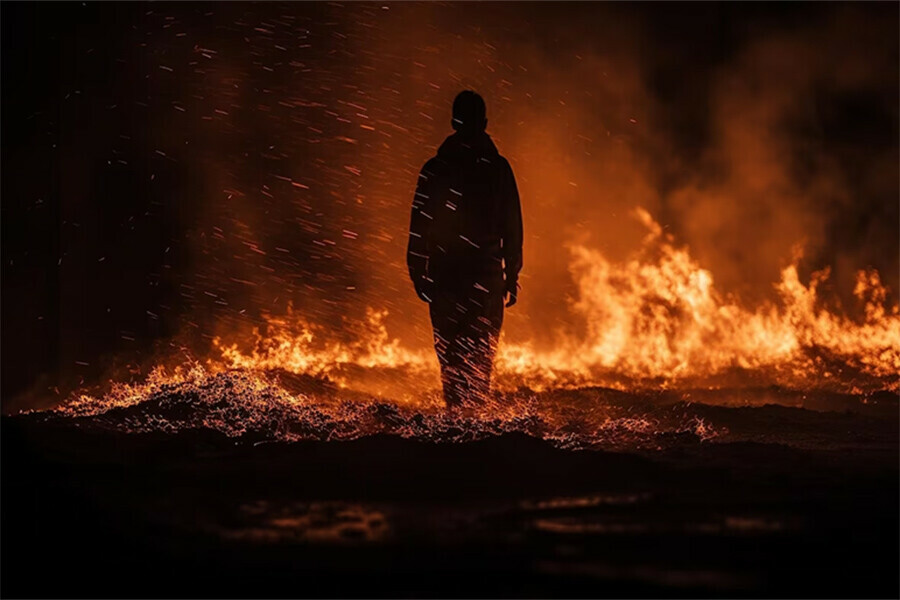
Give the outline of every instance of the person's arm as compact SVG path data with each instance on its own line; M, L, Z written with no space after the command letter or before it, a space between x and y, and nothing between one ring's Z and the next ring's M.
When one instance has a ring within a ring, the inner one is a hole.
M508 307L516 303L518 292L518 277L523 264L522 250L523 242L523 227L520 200L514 175L509 163L505 161L504 184L503 252L505 281L505 291L509 294Z
M428 212L431 205L431 191L433 187L431 180L434 176L427 167L427 162L419 175L416 189L412 204L407 253L407 262L409 273L417 294L423 301L432 302L429 294L430 282L428 278L429 241L432 219L433 215Z

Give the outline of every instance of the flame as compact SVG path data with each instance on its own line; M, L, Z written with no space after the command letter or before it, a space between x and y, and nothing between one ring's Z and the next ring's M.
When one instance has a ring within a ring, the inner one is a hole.
M781 302L750 310L715 290L713 275L696 264L686 248L678 248L646 211L637 208L636 215L650 230L637 254L623 264L614 265L598 252L582 246L573 247L572 273L578 283L579 296L573 307L587 325L582 338L567 338L545 353L527 345L501 347L496 367L502 379L534 387L561 385L653 385L660 386L695 385L742 370L783 386L858 392L863 389L897 389L900 370L900 317L897 306L885 308L887 293L875 271L860 271L854 293L864 306L865 321L858 323L820 307L816 289L828 278L828 271L816 272L807 287L800 281L796 261L782 270L780 282L776 286Z
M689 432L704 440L721 434L720 428L686 413L665 419L618 404L600 393L595 404L541 401L541 390L596 387L612 390L687 389L725 385L776 385L793 389L829 390L855 394L900 389L900 308L886 306L888 293L875 270L860 271L854 291L864 315L860 322L822 307L818 292L829 271L815 272L807 286L800 281L796 260L782 270L776 289L780 301L750 309L716 289L714 279L641 208L634 214L649 230L637 252L621 264L612 263L596 250L578 245L571 247L571 273L580 290L571 308L584 324L580 332L561 334L551 348L501 342L496 361L496 399L465 413L447 414L442 409L436 360L430 351L408 349L386 331L386 311L371 310L350 339L335 340L332 328L309 322L293 311L266 319L266 327L254 330L249 341L214 339L218 355L171 370L156 367L144 383L114 383L108 393L97 396L76 394L59 411L73 417L97 417L118 410L128 412L123 422L130 431L209 427L235 437L251 432L268 432L278 439L346 439L377 432L445 439L472 439L492 432L525 431L570 447L652 439L661 432Z
M580 292L572 307L586 325L577 335L561 336L551 349L537 348L533 343L501 344L496 362L496 381L500 389L601 386L618 388L692 386L742 372L785 387L837 388L847 392L862 389L897 389L900 366L900 317L897 306L885 308L887 293L875 271L860 272L854 293L864 305L865 320L860 323L820 308L817 290L829 272L816 272L808 286L800 281L796 262L784 268L776 288L781 301L751 310L716 291L712 274L698 265L685 248L678 248L645 210L634 211L649 231L637 253L622 264L613 264L598 251L573 245L571 271ZM435 362L430 353L406 349L388 335L384 322L387 312L370 310L361 334L352 343L321 343L327 332L292 314L269 318L266 335L256 330L251 350L217 340L223 359L229 368L264 370L281 369L292 373L326 377L344 387L355 387L350 371L393 370L393 378L405 373L419 388L424 381L437 386Z
M364 374L382 372L381 385L376 391L369 385L369 390L384 395L392 377L401 374L420 382L427 381L431 388L437 384L437 371L429 353L403 348L398 340L390 337L384 322L389 312L368 309L366 321L358 325L356 338L348 342L328 341L329 331L298 316L291 306L285 316L268 318L266 334L257 329L253 330L252 350L245 351L235 342L227 344L217 337L213 342L221 353L222 359L229 368L264 371L281 370L295 374L326 378L344 389L354 387L354 374L358 385ZM400 399L410 400L410 395L400 395Z

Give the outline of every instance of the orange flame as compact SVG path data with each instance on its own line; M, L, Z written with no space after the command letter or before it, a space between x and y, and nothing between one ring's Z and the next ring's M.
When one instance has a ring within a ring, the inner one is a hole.
M875 271L860 272L854 294L864 303L865 319L861 324L818 307L817 289L829 273L817 272L807 287L799 279L796 263L785 268L776 287L782 302L750 310L716 291L712 274L698 266L685 248L677 248L647 212L639 208L635 214L650 230L637 254L622 264L613 264L597 251L581 246L573 246L571 269L580 291L572 309L583 318L585 329L578 335L561 336L552 348L537 348L533 343L501 344L496 363L497 386L504 390L522 386L538 390L556 386L661 387L704 385L742 373L788 387L837 388L844 390L897 389L900 366L900 316L897 305L888 310L884 305L887 293ZM217 340L225 364L231 368L287 371L292 373L327 377L342 387L355 388L352 372L390 370L407 375L420 389L424 381L436 388L436 364L430 353L406 349L390 337L383 323L387 312L370 310L364 333L351 343L322 343L326 331L292 315L269 318L267 336L255 331L255 343L250 351Z
M853 392L865 388L897 390L900 370L900 317L897 306L884 308L887 291L881 284L877 272L859 272L855 294L864 304L865 322L859 323L817 307L817 288L828 276L827 271L815 273L808 287L800 282L796 262L783 269L777 288L781 301L751 311L716 291L711 273L699 267L685 248L677 249L645 210L639 208L635 214L650 230L638 254L620 266L611 263L599 252L580 246L573 247L572 273L579 285L579 297L574 307L587 324L582 338L564 339L550 351L539 351L528 345L501 347L497 366L502 380L516 380L532 387L559 385L612 385L626 381L631 385L695 385L735 371L758 372L780 385L818 389L834 387L827 380L838 378L837 386Z
M715 437L720 431L703 420L687 416L665 425L645 415L599 407L538 406L534 392L555 388L600 387L627 390L773 384L789 388L828 390L856 394L900 388L900 308L884 306L888 295L876 271L860 271L854 293L862 304L864 318L860 323L819 306L817 291L830 273L816 272L807 286L800 281L796 262L784 268L776 288L781 300L751 310L717 291L711 273L698 266L686 248L678 248L644 209L634 212L649 230L639 250L621 265L612 263L596 250L573 245L571 271L580 291L572 308L585 324L579 334L561 334L553 346L545 349L532 342L517 344L501 342L496 361L497 398L464 417L443 414L436 360L431 352L407 349L386 331L386 312L371 310L351 341L334 341L329 329L293 314L268 318L265 333L255 329L250 345L215 339L219 356L169 371L157 367L143 384L115 384L104 396L75 395L60 411L69 416L89 416L151 404L162 413L174 406L206 407L189 417L161 417L152 412L128 417L131 430L204 426L237 436L252 430L271 431L281 439L297 439L315 430L333 440L386 430L403 435L473 435L473 431L510 431L537 427L544 438L572 446L572 435L582 441L633 439L659 430L688 431L702 438ZM372 395L391 397L393 404L380 403ZM532 392L510 392L525 386Z

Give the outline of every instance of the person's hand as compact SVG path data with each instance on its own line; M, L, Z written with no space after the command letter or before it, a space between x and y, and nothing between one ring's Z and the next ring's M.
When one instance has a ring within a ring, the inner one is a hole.
M517 300L518 285L514 283L514 285L507 289L505 293L505 305L507 308L511 307L516 304Z

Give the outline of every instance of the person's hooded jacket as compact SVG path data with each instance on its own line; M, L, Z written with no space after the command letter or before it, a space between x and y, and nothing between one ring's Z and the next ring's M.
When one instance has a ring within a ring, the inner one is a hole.
M409 273L418 294L424 300L431 302L430 289L438 290L467 285L490 272L502 273L503 291L516 295L518 276L522 266L523 227L519 197L513 172L507 160L502 157L488 134L482 132L468 136L458 133L449 136L440 147L436 156L429 160L421 170L412 206L407 257Z

